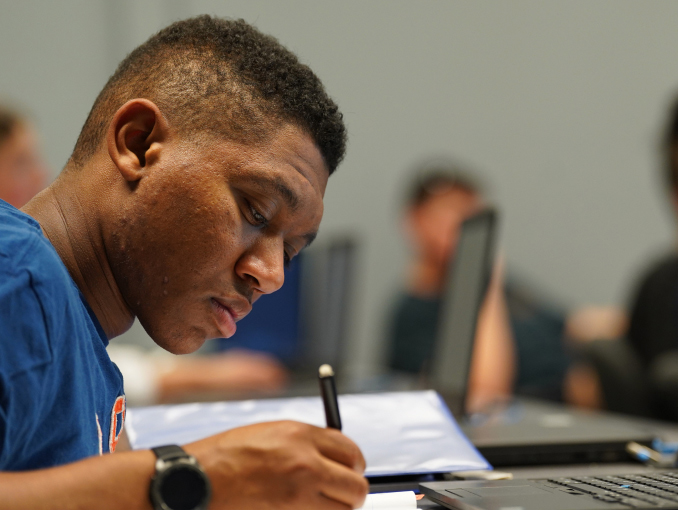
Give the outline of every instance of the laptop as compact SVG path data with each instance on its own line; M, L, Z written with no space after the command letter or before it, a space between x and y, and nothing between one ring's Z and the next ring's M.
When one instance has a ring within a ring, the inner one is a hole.
M527 480L477 481L455 482L433 482L420 484L420 490L431 500L446 508L460 510L588 510L608 509L610 510L635 508L640 509L678 509L678 471L663 471L645 472L637 474L550 478Z
M300 341L299 358L294 370L312 374L316 392L317 384L318 367L326 363L332 365L339 378L347 362L346 350L349 339L349 325L352 321L352 304L354 300L354 289L358 243L354 237L346 235L337 235L323 243L317 244L304 253L304 266L301 279L300 312Z
M486 209L465 220L461 226L456 248L449 264L446 283L442 301L430 370L426 377L430 385L439 392L456 418L463 418L465 413L471 363L478 315L488 288L493 268L497 218L495 209Z
M517 398L506 402L498 402L484 413L466 414L465 407L478 315L486 293L493 269L498 213L492 209L487 209L466 220L462 225L457 246L448 271L448 279L441 307L441 315L428 382L445 400L467 436L489 462L495 467L546 464L567 464L589 462L618 462L630 459L625 446L632 441L646 445L650 444L655 434L638 425L637 420L607 413L576 410L557 403L532 399Z

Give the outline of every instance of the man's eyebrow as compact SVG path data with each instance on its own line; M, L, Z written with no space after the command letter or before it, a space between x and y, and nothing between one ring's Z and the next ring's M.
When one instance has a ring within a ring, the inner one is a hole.
M297 193L293 190L278 176L270 178L270 177L257 176L251 179L259 186L264 187L272 187L284 200L288 207L294 211L298 208L299 200Z

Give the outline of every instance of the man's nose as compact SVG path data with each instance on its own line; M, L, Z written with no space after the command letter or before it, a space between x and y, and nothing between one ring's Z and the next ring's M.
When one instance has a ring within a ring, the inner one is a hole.
M236 267L236 272L242 279L250 282L254 288L263 294L269 294L281 288L284 282L284 242L276 238L262 238L241 256Z

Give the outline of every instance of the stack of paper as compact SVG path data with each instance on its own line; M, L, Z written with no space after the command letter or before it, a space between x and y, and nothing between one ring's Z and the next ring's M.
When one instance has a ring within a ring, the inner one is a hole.
M367 460L366 476L378 476L434 473L492 469L462 433L440 397L433 391L339 395L339 403L345 434L356 442ZM310 398L266 399L235 402L202 403L129 409L125 426L133 448L147 448L165 444L185 444L239 426L261 422L291 419L323 427L325 423L323 406L320 397Z
M368 495L363 506L356 510L416 510L417 508L416 495L411 491L405 492L398 492Z

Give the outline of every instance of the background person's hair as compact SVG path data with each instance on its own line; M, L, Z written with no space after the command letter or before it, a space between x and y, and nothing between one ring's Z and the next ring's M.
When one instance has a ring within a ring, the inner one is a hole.
M175 23L157 33L133 51L122 61L97 98L77 141L70 161L76 166L82 166L99 148L113 114L126 102L135 98L145 98L155 102L168 120L185 135L198 136L209 134L224 136L237 142L248 143L264 141L282 124L291 123L301 128L313 138L321 153L330 172L334 171L345 154L346 133L342 115L316 75L273 37L263 34L243 20L227 20L204 15Z
M678 190L678 98L676 98L670 109L661 142L662 161L665 181L673 192Z
M430 198L451 188L459 188L475 195L484 195L484 185L474 174L449 160L434 160L420 164L414 171L414 177L409 185L405 199L405 206L410 207L416 207L424 203Z
M23 117L15 111L1 104L0 105L0 146L13 135L15 128L23 122Z

